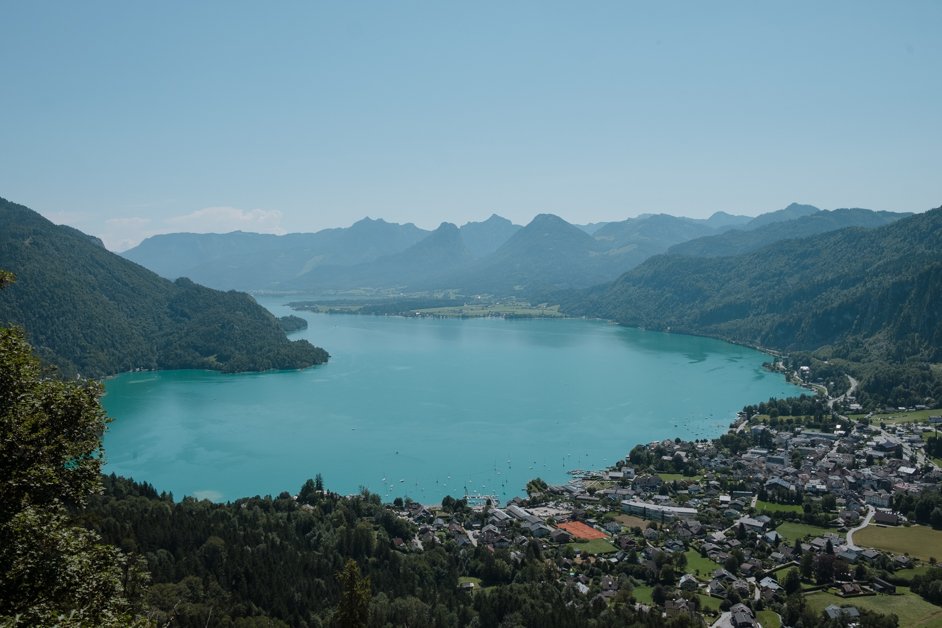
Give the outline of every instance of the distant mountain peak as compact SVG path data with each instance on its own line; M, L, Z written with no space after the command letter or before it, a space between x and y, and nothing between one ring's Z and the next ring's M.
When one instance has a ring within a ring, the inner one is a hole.
M532 225L553 224L564 224L569 225L569 223L557 215L550 213L541 213L536 215L528 226Z
M818 213L823 210L811 205L792 203L783 209L762 214L749 221L743 228L751 230L771 223L788 221Z
M813 213L821 210L815 206L808 204L804 204L795 202L791 202L785 209L785 211L795 212L796 211L807 211L807 213Z

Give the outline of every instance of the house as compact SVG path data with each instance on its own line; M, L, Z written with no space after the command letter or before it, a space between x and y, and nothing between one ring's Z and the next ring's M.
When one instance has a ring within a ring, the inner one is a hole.
M881 510L876 510L873 519L876 524L885 525L890 525L895 526L899 524L899 516L894 513Z
M843 597L858 595L862 593L861 587L856 583L844 583L840 585L838 592Z
M663 480L659 476L655 475L646 474L644 475L638 476L634 479L633 486L636 490L651 492L655 491L663 484Z
M495 508L490 511L488 521L501 528L508 526L511 522L511 515L500 509Z
M759 626L750 608L741 603L738 603L730 608L731 617L730 618L730 624L735 628L754 628Z
M783 493L790 493L795 491L795 486L781 478L777 477L774 477L765 482L765 488L767 492L780 494Z
M616 534L621 532L623 526L619 523L615 521L612 521L604 524L603 528L608 532L612 534Z
M749 583L745 580L741 579L737 579L732 582L731 588L742 598L745 599L750 595L750 587Z
M759 583L760 588L769 590L776 591L780 590L781 588L777 581L773 578L768 576L760 580Z
M719 579L714 579L709 582L707 586L707 591L709 595L716 597L725 597L726 593L726 588L723 582Z
M826 616L832 620L837 620L842 618L853 619L858 618L860 615L859 610L855 607L851 606L843 607L839 607L835 605L830 605L823 610Z
M560 544L567 543L572 540L572 535L568 532L564 530L556 528L558 529L554 529L550 535L550 539L552 542Z
M480 534L480 538L486 543L492 543L497 540L497 538L501 536L500 530L496 526L492 524L488 524L481 530Z
M864 491L864 495L865 503L880 508L889 508L891 500L891 495L884 491Z
M680 579L678 586L682 591L686 591L690 592L695 591L699 588L699 584L697 580L693 575L689 574L684 574Z
M871 562L877 559L881 554L880 552L871 548L867 548L869 549L865 549L859 553L859 558L868 562Z
M668 600L665 604L665 611L668 617L674 617L682 615L695 615L696 613L690 602L682 598L672 600Z
M876 592L886 594L896 594L896 586L880 578L875 577L872 581L871 586Z
M859 555L858 551L848 548L847 548L836 554L837 558L842 559L852 564L857 562Z
M759 533L765 530L765 523L757 519L752 518L748 517L744 517L738 522L748 531Z

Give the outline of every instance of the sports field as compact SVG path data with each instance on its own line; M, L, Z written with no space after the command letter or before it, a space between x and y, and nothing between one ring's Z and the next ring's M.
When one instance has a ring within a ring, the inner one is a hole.
M571 534L575 539L586 540L604 539L609 538L607 534L589 526L581 522L574 521L558 524L557 527Z

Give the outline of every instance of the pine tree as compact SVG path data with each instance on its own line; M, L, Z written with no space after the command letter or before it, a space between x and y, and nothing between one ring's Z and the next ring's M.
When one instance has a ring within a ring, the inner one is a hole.
M356 561L349 559L340 573L338 573L337 578L341 586L341 598L337 613L337 623L340 628L363 628L368 624L371 593L369 578L360 577L360 571Z

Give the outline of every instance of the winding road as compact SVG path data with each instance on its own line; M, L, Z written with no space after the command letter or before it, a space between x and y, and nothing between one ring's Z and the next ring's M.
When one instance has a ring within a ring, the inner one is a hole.
M850 550L859 550L862 549L853 543L853 534L858 531L868 526L875 513L875 509L871 504L868 508L868 513L861 524L847 531L846 536L846 544Z
M853 397L859 384L858 380L845 373L844 376L850 381L850 386L845 393L837 397L829 398L827 407L832 408L836 402L841 401L848 397Z

